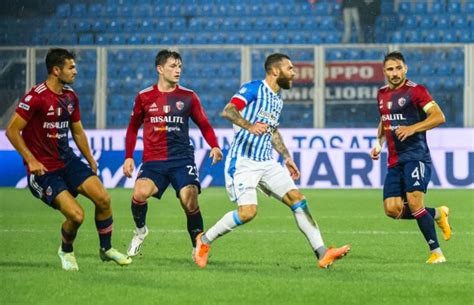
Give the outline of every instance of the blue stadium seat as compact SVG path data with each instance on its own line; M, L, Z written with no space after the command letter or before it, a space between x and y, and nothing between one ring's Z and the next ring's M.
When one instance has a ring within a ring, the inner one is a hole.
M433 18L430 16L426 16L426 15L424 16L420 16L419 28L424 29L431 29L435 26Z
M394 31L391 36L391 42L394 43L399 43L403 42L404 39L403 38L402 32L398 31Z
M138 45L142 44L142 39L141 35L137 34L133 34L129 36L128 36L126 40L126 43L132 45Z
M75 17L82 18L87 16L87 9L86 4L81 3L77 3L73 5L71 12L71 16Z
M114 20L110 20L106 26L107 32L121 32L122 30L122 23L119 21Z
M430 12L433 14L441 14L445 12L445 9L444 4L436 2L435 2L431 5Z
M111 45L112 44L117 45L121 45L125 44L125 39L124 34L118 33L114 34L112 34L109 41Z
M88 19L84 19L80 21L76 24L76 31L81 32L86 32L90 31L91 27L91 24L89 20Z
M398 11L399 13L406 14L410 14L412 13L411 2L402 2L399 4Z
M105 10L102 4L98 3L94 3L94 4L89 5L88 12L88 16L91 17L96 17L103 16L105 11Z
M426 14L427 12L427 3L425 2L416 2L415 4L414 13L417 14Z
M436 24L437 28L441 29L445 29L450 28L450 17L446 15L441 15L436 18Z
M453 43L458 41L457 34L455 30L447 30L445 31L441 31L440 33L440 37L442 41L442 42L449 43Z
M154 31L155 27L155 24L151 21L147 19L145 19L138 22L138 30L142 33L146 32L150 32Z
M156 30L159 31L166 31L170 30L170 27L169 20L164 18L160 18L157 22L156 26Z
M158 44L158 37L156 33L146 33L148 34L144 34L143 41L144 44Z
M268 34L264 32L259 34L257 38L259 44L269 44L273 43L273 39L272 39L271 35Z
M471 31L465 30L466 31L461 31L460 34L459 38L459 42L467 43L468 42L474 42L474 35Z
M437 67L436 70L436 75L441 76L448 76L448 78L451 74L452 70L451 64L448 62L440 62Z
M461 13L461 4L458 2L452 1L448 1L447 6L447 11L450 13Z
M240 44L241 42L241 35L238 33L227 33L225 36L225 42L228 44Z
M87 33L81 33L83 34L79 34L79 44L84 45L93 45L94 41L93 40L93 34Z
M403 27L410 30L418 27L418 19L417 15L405 15L403 21Z
M468 1L470 2L466 2L465 5L464 11L468 14L473 14L474 12L474 1Z
M468 21L467 16L469 15L464 14L460 14L458 15L451 15L452 21L453 19L452 26L455 28L461 29L465 29L468 28Z
M296 44L306 44L307 42L307 35L301 34L297 32L290 35L291 43Z
M288 33L280 32L274 37L273 42L277 44L289 44L290 42L290 40L287 34Z
M69 3L64 3L66 4L61 4L56 7L56 16L62 18L69 17L71 13L71 8Z

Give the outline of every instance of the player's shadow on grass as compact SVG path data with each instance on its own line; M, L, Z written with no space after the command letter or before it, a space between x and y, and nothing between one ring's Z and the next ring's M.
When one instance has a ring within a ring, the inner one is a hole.
M0 267L3 268L42 268L44 267L51 268L51 264L47 262L41 262L21 261L0 261Z

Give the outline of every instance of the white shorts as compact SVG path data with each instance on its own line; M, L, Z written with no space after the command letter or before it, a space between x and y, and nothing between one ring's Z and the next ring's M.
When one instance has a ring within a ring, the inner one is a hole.
M235 202L239 205L252 204L257 204L257 187L266 194L275 198L281 201L285 194L290 191L297 188L287 169L283 168L281 164L272 159L267 161L256 161L244 158L233 158L227 157L225 167L225 177L227 193L231 201Z

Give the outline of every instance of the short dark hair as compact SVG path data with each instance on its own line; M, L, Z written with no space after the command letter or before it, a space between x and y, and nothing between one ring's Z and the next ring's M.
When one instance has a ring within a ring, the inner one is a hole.
M163 49L158 52L155 59L155 66L161 65L162 66L167 62L168 58L173 58L182 62L182 60L181 55L177 52L165 49Z
M406 64L405 58L404 57L402 53L398 51L395 51L388 53L385 55L383 63L385 64L388 60L399 60Z
M274 65L281 63L282 60L286 58L286 59L290 60L290 58L288 55L280 53L273 53L266 58L264 66L266 72L268 73Z
M48 50L45 61L48 74L52 72L53 67L56 66L62 68L64 67L65 61L67 59L75 59L75 55L74 52L65 49L59 48L52 48Z

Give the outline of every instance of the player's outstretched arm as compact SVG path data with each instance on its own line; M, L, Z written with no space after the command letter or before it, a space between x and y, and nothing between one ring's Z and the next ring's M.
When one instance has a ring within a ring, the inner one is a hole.
M396 136L398 137L400 141L403 141L415 133L420 132L426 131L434 128L442 124L446 121L444 114L440 107L433 101L426 105L430 107L423 109L426 111L427 117L426 119L415 124L408 126L400 126L395 132Z
M292 159L290 154L284 143L283 139L278 129L275 129L272 136L272 145L273 147L284 159L285 164L289 171L292 178L292 179L297 180L300 176L300 172L298 168Z
M228 120L234 124L242 128L247 129L251 133L255 135L261 135L267 133L268 125L264 123L258 122L254 124L250 123L249 121L244 119L238 110L236 105L232 103L228 103L221 114L222 117Z
M85 157L91 168L94 173L97 173L97 164L91 153L87 137L84 131L83 125L82 125L81 121L76 121L78 122L73 122L71 126L71 130L72 136L78 148L84 157Z
M9 140L13 146L20 154L24 159L27 164L29 171L35 175L43 175L47 170L43 164L37 160L28 148L21 135L21 131L26 127L27 123L21 116L16 113L14 113L6 129L6 136Z

